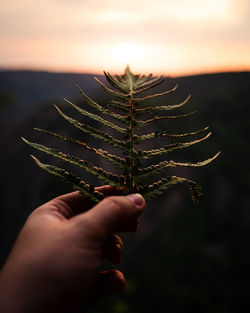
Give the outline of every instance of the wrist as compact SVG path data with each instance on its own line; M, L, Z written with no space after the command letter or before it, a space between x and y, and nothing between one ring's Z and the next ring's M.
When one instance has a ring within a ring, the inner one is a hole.
M18 285L18 281L17 279L13 280L13 275L8 274L4 267L0 274L0 312L11 313L21 313L25 312L24 303L23 291L19 290Z
M35 287L33 282L32 275L29 274L30 270L29 268L21 269L17 266L11 266L11 260L8 264L8 260L0 273L0 312L9 313L29 313L38 312L36 309L35 303L39 303L37 297L39 295L38 288Z

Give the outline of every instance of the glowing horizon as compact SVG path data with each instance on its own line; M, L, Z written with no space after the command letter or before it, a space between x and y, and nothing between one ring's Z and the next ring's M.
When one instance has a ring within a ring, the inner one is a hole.
M61 0L46 0L36 3L32 0L11 0L1 5L0 16L0 68L44 70L62 72L77 72L100 73L104 70L111 72L122 72L128 63L134 72L177 75L197 74L201 73L250 70L250 3L246 0L178 0L174 1L166 0L128 1L102 0L73 0L69 2Z

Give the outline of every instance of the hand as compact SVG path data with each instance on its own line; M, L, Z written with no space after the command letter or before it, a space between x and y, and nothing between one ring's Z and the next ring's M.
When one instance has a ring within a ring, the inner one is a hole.
M37 208L29 217L20 233L7 261L0 274L0 311L7 313L55 313L82 312L88 303L103 296L120 293L124 290L125 282L123 274L116 270L99 272L101 263L104 259L116 263L120 263L123 246L121 239L112 233L136 231L138 224L138 219L145 206L145 201L139 194L124 196L112 196L108 197L93 207L89 199L76 191L56 198ZM108 186L104 186L96 189L106 194L114 194L115 188Z

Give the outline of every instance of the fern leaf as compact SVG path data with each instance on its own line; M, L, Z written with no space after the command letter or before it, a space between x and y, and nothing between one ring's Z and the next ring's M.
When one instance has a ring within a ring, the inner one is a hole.
M185 148L193 145L203 141L210 137L212 133L210 132L204 137L200 139L189 142L179 143L175 143L167 145L163 148L153 150L145 151L142 152L141 158L146 159L152 156L170 152L171 151Z
M122 112L129 113L130 111L130 106L124 103L117 101L110 101L108 104L108 106L118 110Z
M108 109L105 109L105 113L104 111L103 113L108 115L117 120L120 122L124 123L128 117L128 115L121 115L113 112Z
M104 108L94 101L83 92L81 88L78 85L76 86L78 90L86 102L92 107L96 109L100 112L107 115L111 116L111 117L120 121L122 121L127 117L122 115L116 114L107 109Z
M90 151L96 152L96 149L93 148L89 146L85 143L79 140L77 140L67 136L61 135L57 133L46 130L44 130L39 128L35 128L33 129L44 133L57 138L62 141L73 143L81 146Z
M79 145L90 151L91 151L104 158L108 160L119 167L120 168L124 168L127 166L126 163L125 159L119 157L109 153L106 151L101 149L97 149L89 146L85 143L67 136L64 136L47 130L43 130L38 128L34 128L34 129L47 134L55 137L62 141L68 142Z
M206 127L197 131L180 134L169 134L164 131L159 130L155 132L140 136L137 137L138 144L139 143L141 143L147 140L157 137L175 138L180 138L187 137L199 134L200 133L207 131L209 128L210 127Z
M212 157L203 161L195 163L184 163L180 162L170 161L170 166L173 167L201 167L206 165L210 163L214 160L219 156L221 152L219 152Z
M152 78L152 74L146 75L148 76L142 75L143 76L133 74L130 69L128 65L125 70L125 71L124 75L118 76L120 75L115 75L115 76L117 80L121 85L124 89L124 91L130 92L131 88L132 85L133 89L133 94L135 94L140 93L157 86L163 83L166 79L166 78L162 76L151 79ZM114 79L111 75L109 76ZM116 87L115 84L112 86ZM112 83L110 82L111 86L113 82ZM152 86L147 86L150 85ZM127 87L130 86L129 88Z
M138 79L137 84L137 89L139 88L143 88L151 84L153 84L162 79L162 76L156 77L152 79L150 78L152 78L152 74L147 75L149 76L145 76Z
M136 95L140 93L144 92L153 88L160 85L164 82L165 82L166 78L161 76L159 77L158 77L156 81L150 85L143 88L137 90L133 92L133 95Z
M160 137L175 138L180 138L187 137L199 134L200 133L202 133L208 130L209 128L210 127L206 127L204 128L196 131L184 133L182 134L169 134L164 131L160 131L160 130L154 133L156 137ZM147 134L146 136L148 136Z
M176 109L181 107L187 103L191 96L190 94L184 101L178 104L174 105L167 105L157 106L142 108L136 108L136 112L141 113L146 113L153 114L157 112L172 110Z
M195 111L185 114L173 116L155 116L154 118L144 121L137 121L138 125L142 126L149 123L154 122L158 120L175 119L180 118L187 117L194 114L195 113L197 112Z
M107 80L110 84L112 86L122 92L128 93L129 91L127 86L126 85L126 84L119 82L120 81L116 79L109 73L104 71L104 74Z
M200 186L195 182L191 180L185 178L173 176L169 176L167 177L162 179L156 182L149 186L148 186L147 190L144 194L144 197L147 199L153 198L160 195L167 189L178 183L188 183L192 197L192 200L196 203L198 202L199 198L201 195L201 186Z
M44 152L58 158L75 165L81 168L83 168L90 173L109 184L114 185L120 184L119 183L119 177L108 172L107 172L101 168L95 166L91 163L85 160L82 160L77 157L66 154L63 153L56 149L47 147L40 144L30 142L24 138L22 136L22 140L26 143L32 147L36 149Z
M137 103L148 100L155 98L160 97L162 96L173 92L177 89L178 85L177 84L171 89L157 94L153 94L145 97L140 98L136 98L132 99L135 100L133 101Z
M86 183L80 178L76 176L72 173L68 172L61 168L56 167L52 165L41 163L37 158L32 155L31 156L39 167L48 172L54 175L59 177L62 180L72 185L74 189L79 191L83 194L90 198L90 200L95 201L93 202L98 202L104 198L104 194L100 192L96 191L94 191L94 186L90 185Z
M114 147L116 147L120 148L124 150L128 150L125 142L118 140L114 138L108 134L101 131L90 126L86 124L81 123L72 118L69 117L65 114L55 105L55 107L61 116L75 126L84 132L90 134L94 137L102 140L110 144Z
M99 115L91 113L83 109L82 109L74 104L70 101L66 99L65 100L65 101L75 108L78 111L83 115L87 116L92 119L97 121L106 126L116 130L117 131L122 134L125 134L127 132L126 128L122 128L116 125L115 124L108 121L99 116Z
M158 130L149 134L137 133L137 129L147 125L152 122L157 122L161 120L175 119L188 116L194 113L167 115L165 112L180 108L188 102L190 95L183 102L172 105L155 105L147 106L145 102L168 94L176 90L177 85L169 90L140 97L138 95L162 84L166 78L162 76L156 77L149 75L134 75L127 65L123 75L113 75L104 71L105 78L114 90L109 88L96 77L97 82L112 99L109 104L104 106L97 103L84 93L78 85L77 88L86 103L97 111L96 115L65 99L75 109L85 117L94 120L107 127L117 131L122 140L114 138L107 133L72 118L63 113L59 108L55 106L60 115L74 126L84 132L118 149L127 157L122 158L101 149L97 149L82 141L46 130L36 129L46 134L65 142L76 144L115 164L118 168L122 169L122 175L115 175L87 161L60 151L37 143L33 143L23 138L24 142L39 150L82 168L107 183L124 187L125 193L140 192L148 199L160 195L163 191L176 184L182 182L188 183L194 201L197 202L200 195L200 186L188 179L174 176L163 178L149 185L149 182L156 180L154 176L159 174L167 168L172 167L198 167L206 165L218 157L219 153L208 159L201 162L193 163L165 161L145 167L141 164L141 160L191 146L206 140L212 134L209 133L201 138L193 141L169 143L161 148L146 151L137 150L136 146L147 140L155 138L172 138L179 139L199 134L207 131L208 127L195 131L176 134L170 134L163 130ZM93 186L90 186L77 177L63 169L46 164L42 164L39 160L33 157L38 165L49 172L73 184L74 188L86 194L96 202L104 195L95 194ZM103 114L112 118L113 122L102 117ZM151 119L145 116L151 113ZM125 113L118 115L117 111Z
M131 92L131 95L137 87L138 79L139 79L139 75L134 75L130 70L129 66L127 66L123 75L119 76L120 75L116 75L116 77L119 81L121 83L127 88L128 92L128 96L129 96Z
M119 93L107 87L96 77L95 78L95 79L98 83L104 90L105 91L112 96L116 98L123 99L121 100L125 100L129 99L129 95L127 93L126 95L121 93Z
M171 167L171 163L168 161L164 161L157 164L148 166L149 167L143 168L138 170L138 173L135 178L136 182L140 183L144 181L145 181L146 178L151 177L152 179L153 175L158 174L163 170L167 168L167 167Z
M201 167L206 165L210 163L214 160L219 156L220 152L216 154L211 158L205 160L201 162L193 163L186 163L176 162L172 160L170 161L164 161L157 164L151 165L145 168L139 169L137 174L135 178L137 182L142 182L148 177L153 177L153 175L158 174L164 170L169 167Z

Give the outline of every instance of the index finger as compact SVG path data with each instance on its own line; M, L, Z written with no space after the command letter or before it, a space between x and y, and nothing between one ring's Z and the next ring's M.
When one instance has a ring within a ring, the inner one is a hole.
M52 200L51 200L58 210L64 217L69 218L73 217L73 216L87 211L95 205L96 204L92 201L86 196L77 191L71 193L65 194L56 198ZM122 190L117 189L115 186L105 185L104 186L96 187L95 190L101 192L106 196L114 195L118 195L122 194Z
M130 194L126 196L116 196L108 197L99 203L87 212L79 215L71 220L75 223L75 227L79 226L79 232L86 232L86 225L88 225L96 237L100 238L101 241L105 241L107 237L110 233L119 232L125 232L136 231L139 217L142 213L145 207L146 203L144 198L139 194Z

